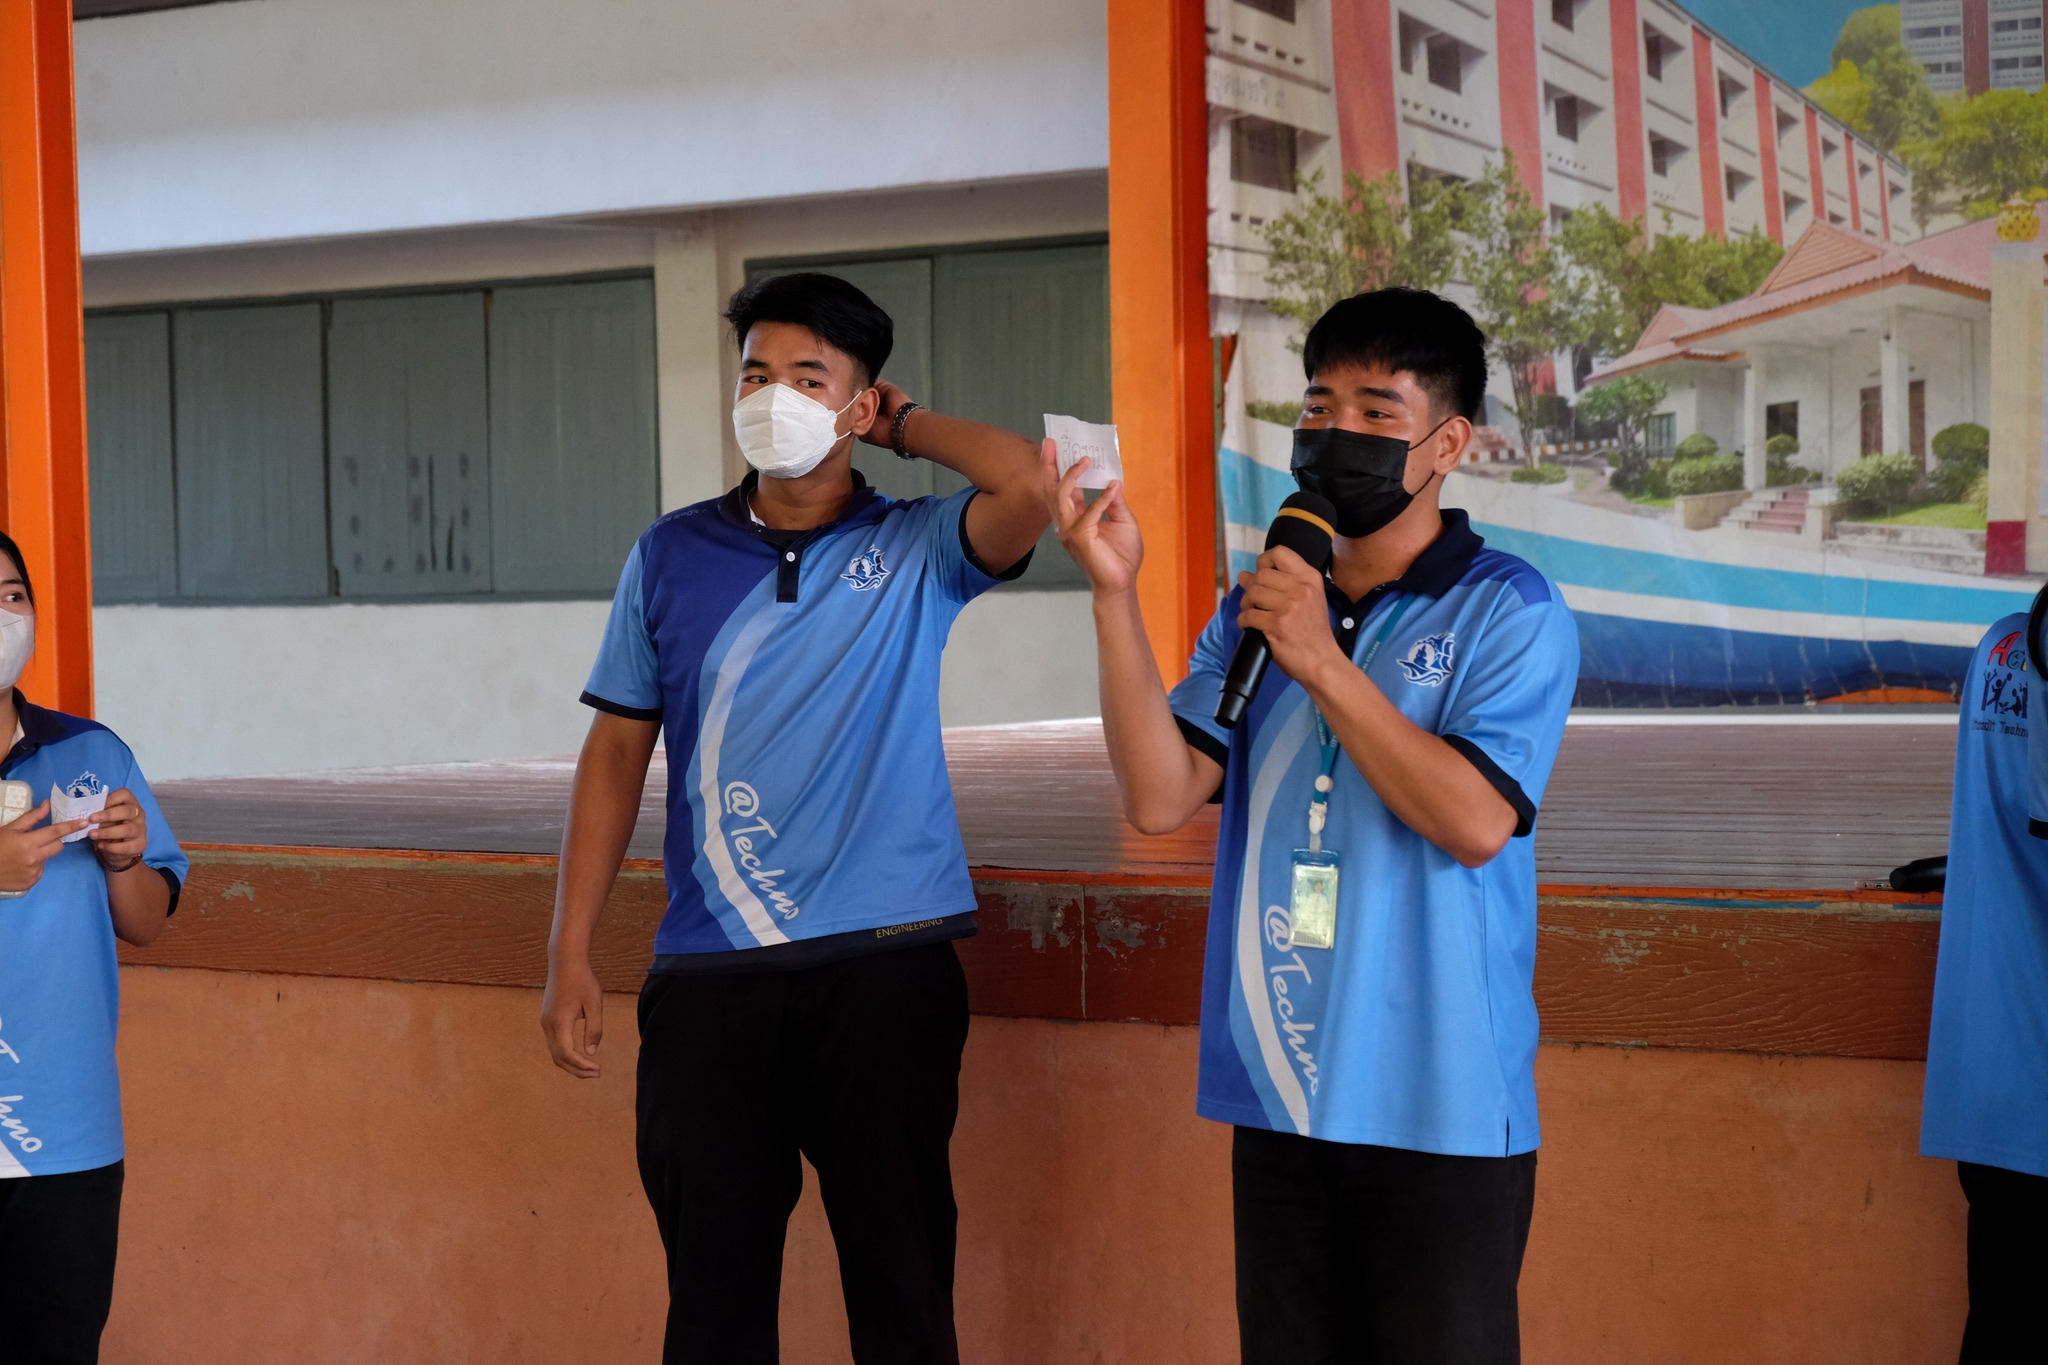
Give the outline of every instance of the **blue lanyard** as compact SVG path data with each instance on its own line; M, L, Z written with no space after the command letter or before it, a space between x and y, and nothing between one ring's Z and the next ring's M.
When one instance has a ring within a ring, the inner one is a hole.
M1341 745L1318 707L1311 702L1321 753L1321 764L1309 810L1310 851L1322 852L1322 833L1326 825L1329 796L1334 786L1334 770ZM1390 611L1360 665L1361 671L1368 673L1378 654L1415 600L1414 595L1403 595Z

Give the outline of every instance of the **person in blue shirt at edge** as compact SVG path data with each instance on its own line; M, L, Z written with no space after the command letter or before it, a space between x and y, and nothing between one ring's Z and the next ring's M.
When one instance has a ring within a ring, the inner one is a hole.
M1085 509L1073 473L1041 472L1062 542L1092 581L1106 741L1130 822L1147 834L1174 831L1219 794L1222 808L1201 1013L1198 1113L1235 1126L1232 1159L1239 1327L1243 1361L1488 1365L1519 1360L1517 1282L1532 1211L1537 1133L1533 1067L1539 1034L1531 990L1537 913L1531 832L1576 686L1576 626L1554 587L1525 562L1485 547L1462 511L1439 509L1440 480L1463 459L1486 386L1483 335L1463 310L1431 293L1389 288L1337 302L1305 336L1306 393L1291 460L1298 484L1336 507L1334 557L1325 575L1285 547L1262 554L1199 636L1185 681L1167 692L1133 590L1142 557L1141 534L1117 485ZM1268 635L1273 666L1235 730L1215 720L1224 674L1244 629ZM1336 855L1334 932L1310 922L1328 858L1311 852L1311 799L1321 797L1320 852Z
M177 901L188 867L129 748L97 722L33 705L15 688L35 648L35 599L18 545L0 532L0 731L12 735L0 779L26 782L42 800L0 831L0 965L0 1359L11 1365L87 1365L96 1360L112 1297L125 1163L115 1045L119 998L115 938L142 947L157 939ZM50 822L52 789L73 797L107 794L103 810L80 819Z
M1995 1365L2048 1358L2048 726L2031 712L2043 709L2039 647L2048 594L2045 588L2030 613L2007 615L1984 634L1964 678L1957 741L1950 836L1926 1072L1921 1149L1924 1156L1956 1160L1967 1204L1968 1316L1960 1356L1963 1365Z
M671 1297L664 1360L722 1365L775 1362L783 1236L801 1187L799 1151L812 1162L838 1250L853 1356L862 1365L957 1362L952 1299L956 1218L948 1155L969 1013L954 940L972 934L975 901L941 747L938 699L941 652L954 618L977 594L1021 574L1049 520L1032 441L928 410L880 377L893 343L891 318L849 282L812 272L761 280L734 294L726 313L742 355L732 423L752 472L729 494L661 517L631 549L584 701L597 711L577 768L563 850L542 1023L555 1062L578 1077L597 1077L604 1001L589 959L591 935L632 833L652 748L664 737L669 774L665 855L668 903L639 1005L637 1144L640 1172L667 1251ZM956 470L974 486L954 496L895 501L872 490L851 463L855 438Z

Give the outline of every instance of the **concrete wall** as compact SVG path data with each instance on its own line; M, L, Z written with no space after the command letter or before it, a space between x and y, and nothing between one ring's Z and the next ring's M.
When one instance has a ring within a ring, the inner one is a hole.
M153 780L574 753L593 714L578 703L608 611L608 602L518 602L336 605L320 607L101 607L95 613L98 717L129 741ZM961 614L946 652L939 692L942 723L987 724L1093 714L1098 710L1092 616L1085 592L1019 592L987 594Z
M655 1361L664 1301L659 1248L632 1166L632 997L611 996L602 1081L575 1083L545 1061L533 990L126 968L122 1050L130 1167L116 1299L103 1357L111 1365L312 1365ZM1930 1365L1954 1360L1964 1311L1963 1208L1952 1165L1916 1156L1920 1064L1546 1045L1537 1064L1545 1127L1534 1228L1522 1286L1525 1357L1535 1365L1638 1365L1649 1360ZM1234 1360L1227 1129L1192 1116L1195 1034L1188 1027L976 1018L968 1047L954 1160L961 1210L958 1305L964 1358L993 1364L1218 1365ZM799 1365L847 1359L833 1252L813 1193L794 1218L782 1300L784 1360Z
M76 29L82 237L88 255L665 209L1099 170L1107 166L1105 13L1095 0L956 0L936 7L897 0L791 0L766 21L750 6L615 0L255 0L95 21Z
M99 715L130 739L157 778L540 755L574 751L589 721L578 704L607 603L484 601L287 607L119 606L95 612ZM1106 177L1090 173L1054 179L898 192L586 225L511 225L89 259L85 273L88 306L270 296L648 268L655 272L661 505L665 510L718 494L744 472L728 422L737 360L717 313L753 258L1074 234L1107 228ZM1002 590L975 602L956 625L940 693L945 724L1005 723L1093 714L1097 709L1092 627L1085 592Z

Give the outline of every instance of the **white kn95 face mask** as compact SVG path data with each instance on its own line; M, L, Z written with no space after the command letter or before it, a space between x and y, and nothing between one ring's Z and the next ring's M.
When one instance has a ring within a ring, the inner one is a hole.
M847 435L836 430L836 422L866 390L858 391L845 407L835 411L791 386L775 383L763 385L739 401L733 409L733 424L738 445L750 465L765 476L787 479L799 478L815 469Z
M35 650L34 616L0 610L0 688L12 688L19 680Z

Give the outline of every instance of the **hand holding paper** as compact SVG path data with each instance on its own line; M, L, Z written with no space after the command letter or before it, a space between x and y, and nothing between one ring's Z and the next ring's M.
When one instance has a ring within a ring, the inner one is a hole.
M104 810L109 793L104 789L86 795L72 796L53 786L50 797L53 824L83 819ZM63 843L73 843L86 839L90 832L89 828L82 828L64 836Z
M1116 426L1112 424L1092 424L1073 417L1048 413L1044 415L1046 434L1056 444L1058 472L1063 478L1084 455L1091 464L1078 479L1078 487L1102 489L1123 478Z

